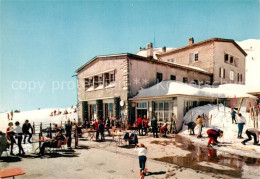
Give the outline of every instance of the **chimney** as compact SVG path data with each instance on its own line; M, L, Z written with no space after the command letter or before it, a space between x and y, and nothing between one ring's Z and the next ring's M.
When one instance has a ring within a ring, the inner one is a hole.
M194 38L192 37L193 38L189 38L189 45L195 44L194 43Z
M153 44L151 42L147 44L147 57L152 58L153 58Z
M147 44L147 49L149 49L153 48L153 44L151 42Z
M166 46L162 47L162 52L166 52L166 47L164 47Z

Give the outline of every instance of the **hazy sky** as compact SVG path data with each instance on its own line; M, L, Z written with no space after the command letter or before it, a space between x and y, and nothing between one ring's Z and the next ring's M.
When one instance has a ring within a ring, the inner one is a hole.
M136 53L140 47L145 47L148 42L155 42L156 47L179 47L187 45L189 37L194 37L195 42L215 37L233 39L237 41L260 38L260 0L223 1L213 0L198 1L186 0L182 1L170 0L147 1L142 0L130 1L91 1L83 0L63 1L53 0L45 1L41 0L23 1L0 0L0 36L1 40L0 47L0 111L13 109L26 110L41 108L66 107L76 104L76 79L72 76L79 67L95 56L100 55L122 53Z

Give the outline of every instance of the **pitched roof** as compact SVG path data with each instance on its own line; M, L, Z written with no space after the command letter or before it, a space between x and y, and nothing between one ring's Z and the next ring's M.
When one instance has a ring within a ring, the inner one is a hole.
M174 68L178 68L184 70L188 70L197 72L202 73L208 75L212 75L212 73L210 73L202 69L196 67L171 63L163 61L156 60L152 58L152 59L148 57L144 57L137 55L129 53L125 53L123 54L118 54L108 55L100 56L96 56L82 66L76 70L76 73L78 73L86 67L90 65L96 61L96 60L101 59L105 59L109 58L118 59L130 57L132 59L143 61L151 63L154 63L160 65L168 66Z
M158 57L176 53L182 51L198 46L208 43L217 41L218 42L226 42L233 43L241 52L243 54L246 56L247 56L247 54L234 40L230 39L215 38L211 38L211 39L206 40L191 44L192 45L189 45L182 47L159 54L157 54Z

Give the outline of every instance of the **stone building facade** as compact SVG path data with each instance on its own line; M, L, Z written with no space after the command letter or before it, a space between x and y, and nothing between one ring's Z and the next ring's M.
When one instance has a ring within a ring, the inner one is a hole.
M192 37L189 41L189 45L163 53L157 54L159 60L174 63L192 66L202 68L208 72L213 74L213 83L216 84L234 83L241 84L245 84L245 61L246 53L234 40L226 39L214 38L196 43L194 43L194 39Z
M155 55L152 43L148 44L147 49L140 49L141 53L133 54L120 54L95 57L77 70L78 82L79 120L91 120L99 118L104 119L108 118L117 119L122 119L123 124L133 124L138 115L147 115L149 119L156 113L164 115L158 117L162 120L168 120L172 118L173 111L180 127L181 122L186 110L193 106L194 107L201 102L206 100L198 98L189 100L187 96L183 97L179 96L178 99L172 97L160 99L160 96L153 96L150 101L139 100L132 100L138 93L139 89L151 87L162 81L171 80L187 83L202 84L210 84L214 83L218 84L229 83L244 83L245 75L245 57L246 53L232 40L220 39L211 39L197 43L190 39L190 45L177 49L170 49L168 52L165 47L161 51L157 51Z

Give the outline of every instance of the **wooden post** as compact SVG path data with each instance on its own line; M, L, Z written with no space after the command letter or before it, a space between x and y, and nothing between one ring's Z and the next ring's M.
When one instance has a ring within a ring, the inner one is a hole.
M52 140L52 135L51 126L51 122L50 124L49 135Z
M42 137L42 121L40 124L40 133Z
M35 133L35 123L33 121L33 131L32 131L34 135Z
M75 128L75 150L78 145L78 139L77 128Z

